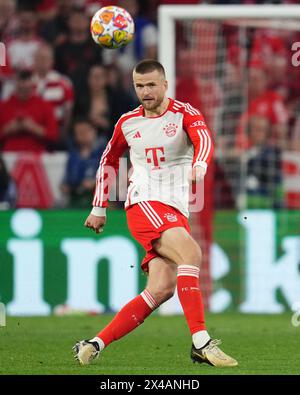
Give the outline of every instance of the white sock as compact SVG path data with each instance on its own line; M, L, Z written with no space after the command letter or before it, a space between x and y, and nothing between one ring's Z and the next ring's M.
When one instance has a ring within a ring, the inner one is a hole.
M95 342L97 342L99 346L100 352L105 348L105 345L103 341L99 337L95 337L92 339L90 339L90 341Z
M192 339L193 343L196 348L197 349L202 348L210 339L210 337L207 331L205 330L201 330L192 335Z

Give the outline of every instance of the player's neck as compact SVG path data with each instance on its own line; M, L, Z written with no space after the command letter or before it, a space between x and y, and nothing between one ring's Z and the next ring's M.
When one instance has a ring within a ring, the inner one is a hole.
M170 99L169 100L166 96L159 106L152 110L148 110L144 109L145 118L146 117L156 117L162 115L167 109L169 105Z

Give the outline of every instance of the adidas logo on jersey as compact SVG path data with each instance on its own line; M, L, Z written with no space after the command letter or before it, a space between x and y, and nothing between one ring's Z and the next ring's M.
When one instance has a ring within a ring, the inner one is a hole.
M136 133L135 134L133 137L134 138L141 138L141 135L139 131Z

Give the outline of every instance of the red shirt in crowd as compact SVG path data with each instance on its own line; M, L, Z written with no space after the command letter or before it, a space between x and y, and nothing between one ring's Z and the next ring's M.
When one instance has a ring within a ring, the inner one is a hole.
M63 122L65 117L65 110L68 105L72 107L74 100L74 94L72 82L68 78L54 70L50 70L46 77L42 79L36 76L35 81L36 89L36 93L40 96L46 101L51 103L53 107L56 118L60 126Z
M52 106L41 98L34 95L25 101L21 101L15 94L9 100L0 103L0 142L2 151L30 151L38 153L46 151L46 145L47 141L56 141L58 136L57 124ZM43 137L32 134L26 130L20 130L13 134L4 135L3 130L12 120L30 118L45 129L45 133Z
M260 95L256 98L250 101L247 111L242 115L238 129L237 138L237 147L245 149L250 146L249 140L247 134L247 126L249 119L252 115L256 115L264 117L268 119L271 125L282 124L286 123L288 120L288 114L285 106L280 95L273 91L266 91Z

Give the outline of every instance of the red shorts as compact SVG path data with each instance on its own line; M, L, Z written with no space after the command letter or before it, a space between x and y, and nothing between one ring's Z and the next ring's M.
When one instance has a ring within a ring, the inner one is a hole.
M152 243L159 238L162 232L170 228L177 227L184 227L190 234L191 232L188 220L180 211L175 208L158 201L144 201L133 205L126 209L128 227L133 237L143 246L146 251L146 254L141 265L143 271L148 272L148 263L154 258L160 255L154 251Z

